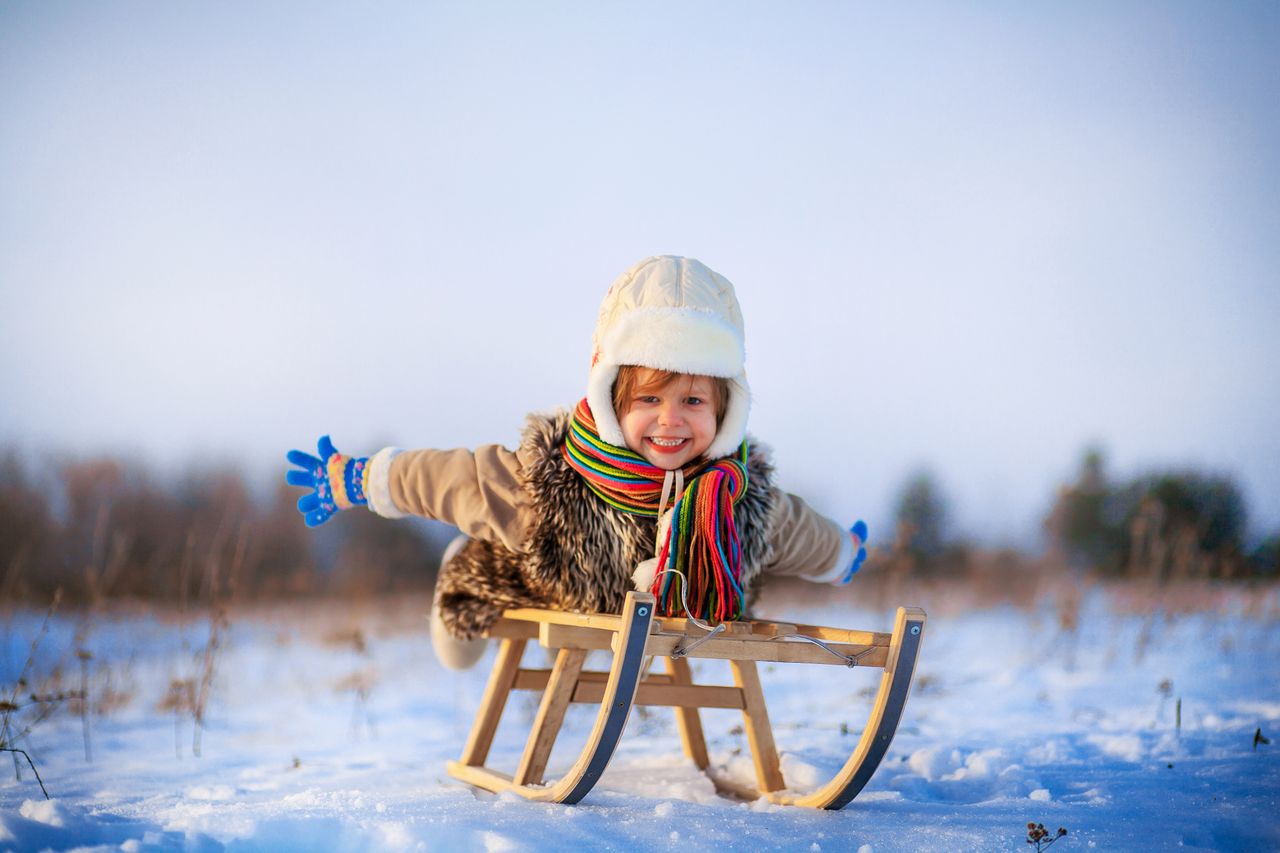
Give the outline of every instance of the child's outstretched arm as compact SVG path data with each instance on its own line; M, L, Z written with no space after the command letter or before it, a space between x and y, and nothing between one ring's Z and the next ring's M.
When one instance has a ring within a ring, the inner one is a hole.
M369 457L348 457L338 453L327 435L319 439L318 457L294 449L287 454L288 461L302 470L290 470L285 477L289 484L311 490L297 502L308 526L318 526L343 509L361 505L386 518L418 516L453 524L470 537L502 542L510 550L522 550L527 523L526 504L520 482L522 463L517 453L495 444L472 449L402 451L388 447Z
M810 508L803 499L785 492L778 492L778 500L771 518L770 537L774 547L774 559L764 570L770 574L794 576L818 583L847 584L861 567L867 556L865 545L869 534L866 522L859 520L848 530Z

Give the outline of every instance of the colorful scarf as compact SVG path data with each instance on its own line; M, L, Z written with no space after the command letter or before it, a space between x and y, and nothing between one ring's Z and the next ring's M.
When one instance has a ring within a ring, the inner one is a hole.
M688 483L671 510L671 522L665 539L657 544L658 568L652 589L661 615L686 615L722 621L741 619L746 608L741 581L741 548L732 511L747 489L747 443L743 441L735 457L692 463L681 470ZM661 490L667 471L655 466L630 449L607 443L600 438L585 398L576 407L563 451L568 464L583 477L591 491L611 506L628 513L657 518L663 510ZM689 614L683 610L687 598Z

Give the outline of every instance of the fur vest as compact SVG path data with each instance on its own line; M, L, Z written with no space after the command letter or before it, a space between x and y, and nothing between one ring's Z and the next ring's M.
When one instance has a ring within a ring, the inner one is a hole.
M532 607L589 612L619 612L632 585L631 574L639 563L654 556L657 519L622 512L594 496L581 476L568 465L561 451L569 429L570 412L531 416L523 433L519 455L524 460L520 483L529 495L533 517L522 552L513 552L498 542L472 539L442 568L437 584L442 621L453 635L467 640L484 633L507 608ZM777 493L772 486L772 467L764 449L752 443L748 463L748 489L733 511L742 549L742 580L749 602L754 599L762 569L773 557L769 525Z

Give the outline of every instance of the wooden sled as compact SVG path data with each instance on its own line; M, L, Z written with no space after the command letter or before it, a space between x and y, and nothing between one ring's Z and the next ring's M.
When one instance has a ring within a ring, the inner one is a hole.
M765 797L776 803L838 810L855 798L875 772L894 736L905 705L923 633L925 613L918 608L898 608L892 634L747 620L728 623L711 635L685 618L655 617L655 598L648 593L628 593L621 615L581 614L535 609L509 609L488 633L501 641L480 709L460 759L447 764L450 775L493 792L512 791L531 800L578 803L596 784L612 756L633 705L674 707L685 753L701 770L712 774L698 708L741 709L758 781L758 791L712 776L719 790L748 798ZM756 665L756 661L875 667L884 670L870 716L850 759L828 783L806 795L787 793ZM500 719L511 690L540 690L543 695L522 757L513 775L484 766ZM599 713L584 748L570 770L558 780L544 784L542 775L570 702L599 704ZM727 659L734 675L734 686L694 684L688 658ZM552 669L527 669L519 666L527 643L534 639L557 654ZM589 650L613 650L613 664L607 673L582 669ZM650 658L663 658L665 673L648 673Z

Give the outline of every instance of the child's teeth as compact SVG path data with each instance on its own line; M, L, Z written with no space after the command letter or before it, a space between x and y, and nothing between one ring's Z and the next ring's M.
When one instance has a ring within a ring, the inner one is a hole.
M656 444L663 446L675 446L682 443L684 439L666 439L652 438L651 440Z

